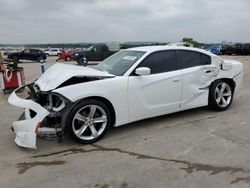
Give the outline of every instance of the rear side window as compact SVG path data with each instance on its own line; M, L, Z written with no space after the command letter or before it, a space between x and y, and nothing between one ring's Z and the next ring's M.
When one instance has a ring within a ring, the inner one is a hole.
M147 67L151 69L151 74L154 74L166 72L177 70L177 66L176 53L174 50L169 50L167 51L162 51L151 54L142 62L140 63L138 67Z
M202 64L203 65L207 65L211 64L211 57L207 55L203 54L201 54Z
M33 53L37 53L39 51L35 49L31 49L30 52Z
M202 61L201 54L197 52L190 51L184 50L178 50L177 52L178 62L179 60L179 65L181 69L189 68L191 67L198 66L202 65Z
M31 50L28 49L24 50L24 53L30 53L30 51Z

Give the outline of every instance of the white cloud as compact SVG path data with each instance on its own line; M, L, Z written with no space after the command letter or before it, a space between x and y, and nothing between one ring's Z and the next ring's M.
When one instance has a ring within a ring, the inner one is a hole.
M144 0L70 0L1 0L0 13L0 43L32 43L67 42L79 42L90 41L97 42L117 40L120 41L177 41L184 37L193 37L199 40L207 42L227 40L228 41L241 41L250 42L249 33L250 26L249 22L250 18L250 0L192 0L188 1L184 0L160 0L156 1Z

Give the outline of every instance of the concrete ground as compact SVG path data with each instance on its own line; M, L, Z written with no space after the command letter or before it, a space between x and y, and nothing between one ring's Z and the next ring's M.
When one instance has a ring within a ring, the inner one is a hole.
M38 150L33 150L20 148L14 144L15 134L10 130L12 121L16 120L21 111L20 109L10 106L7 102L8 95L4 95L0 91L0 124L1 128L0 135L0 187L8 188L13 187L22 188L37 187L48 188L52 187L111 188L205 188L219 188L250 187L250 68L250 56L224 57L240 60L245 66L245 77L243 87L235 98L233 104L227 111L221 112L210 111L206 108L200 108L137 122L113 129L101 140L95 144L89 145L79 145L67 137L63 143L38 139ZM40 75L39 63L23 63L22 65L25 69L26 82L30 82ZM50 58L46 64L46 68L52 65L55 58Z

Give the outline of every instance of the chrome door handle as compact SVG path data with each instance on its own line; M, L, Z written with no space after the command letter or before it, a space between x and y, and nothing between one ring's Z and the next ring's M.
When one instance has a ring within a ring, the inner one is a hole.
M173 82L178 82L182 79L174 79Z

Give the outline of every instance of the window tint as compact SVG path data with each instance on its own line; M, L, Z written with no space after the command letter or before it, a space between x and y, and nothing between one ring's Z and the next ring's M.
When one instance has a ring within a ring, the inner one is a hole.
M178 52L177 50L178 61L179 59L179 64L181 69L188 68L196 66L200 66L202 64L201 61L201 54L197 52L190 51L184 50L179 50Z
M176 54L174 50L172 51L163 51L154 53L148 56L144 61L140 63L138 67L147 67L151 69L151 74L154 74L166 72L177 70L177 67Z
M33 53L38 53L38 50L34 49L31 49L30 52Z
M201 54L202 61L202 65L207 65L211 64L211 57L207 55L203 54Z
M27 49L22 52L26 53L30 53L30 51L31 50Z

